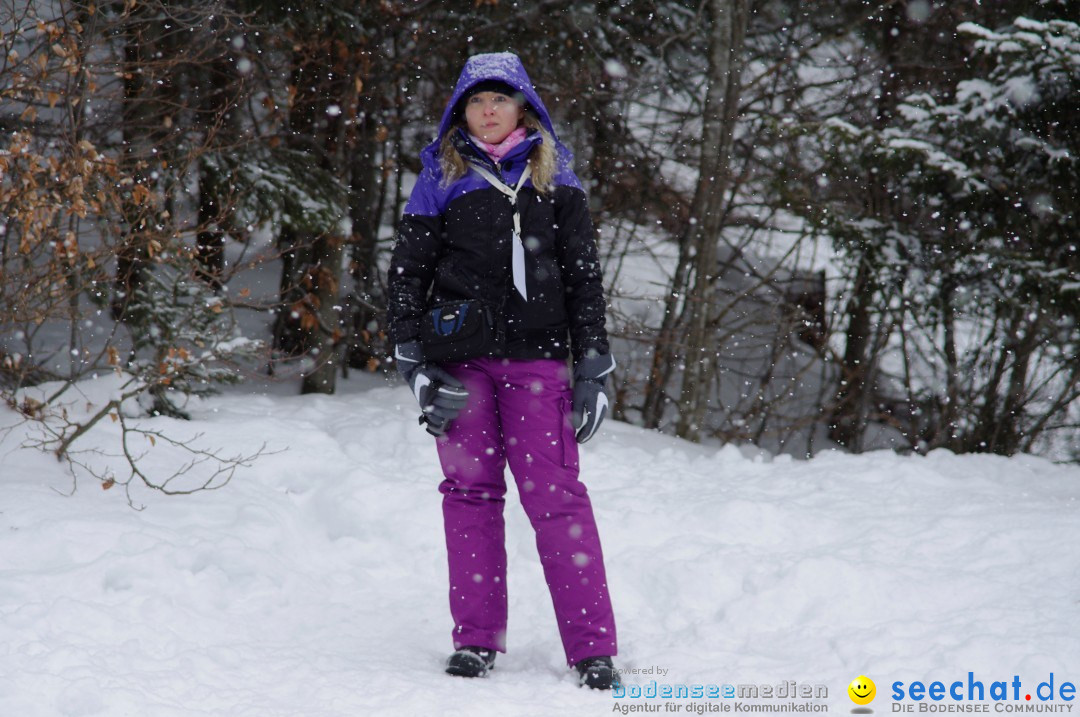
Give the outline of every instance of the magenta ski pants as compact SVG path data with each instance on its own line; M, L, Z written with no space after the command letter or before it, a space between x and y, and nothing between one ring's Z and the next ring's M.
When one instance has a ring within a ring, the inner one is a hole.
M436 445L445 479L440 483L449 563L449 593L455 648L472 645L505 652L507 621L507 589L503 510L506 487L504 469L509 463L524 509L532 525L568 664L590 657L616 654L616 635L599 536L585 485L579 481L578 450L570 420L572 398L566 361L550 359L534 360L483 358L443 367L464 383L470 393L467 406Z

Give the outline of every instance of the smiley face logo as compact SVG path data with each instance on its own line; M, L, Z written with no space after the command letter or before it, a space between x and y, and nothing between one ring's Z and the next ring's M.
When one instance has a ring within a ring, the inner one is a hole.
M866 676L860 675L849 684L848 691L849 696L854 703L858 705L867 705L876 697L876 687L873 681Z

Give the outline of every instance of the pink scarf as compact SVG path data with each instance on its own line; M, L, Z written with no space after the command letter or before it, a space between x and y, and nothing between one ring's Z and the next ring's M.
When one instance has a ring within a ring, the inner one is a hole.
M505 138L502 142L497 145L490 144L470 134L470 138L477 146L483 150L497 163L527 136L527 131L525 127L518 127Z

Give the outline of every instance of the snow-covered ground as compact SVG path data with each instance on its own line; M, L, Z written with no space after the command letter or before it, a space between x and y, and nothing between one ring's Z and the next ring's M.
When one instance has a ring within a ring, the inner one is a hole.
M441 673L450 646L437 462L433 442L418 426L408 389L357 375L335 397L284 395L284 390L233 392L191 406L192 423L157 418L147 423L178 438L203 433L202 445L248 454L264 443L273 451L220 490L174 499L135 491L142 512L129 507L119 486L107 491L85 479L70 496L71 481L55 458L20 447L29 429L20 425L0 438L0 714L6 717L78 715L309 717L360 715L603 715L620 705L656 705L685 714L725 699L634 699L580 690L565 666L530 529L511 488L507 509L511 623L507 647L490 679L468 681ZM583 451L583 472L598 516L619 630L618 668L654 671L623 676L629 684L818 684L827 686L830 713L851 711L846 685L862 673L877 681L876 713L888 713L893 681L966 680L969 670L986 683L1019 677L1030 691L1053 671L1057 684L1080 681L1080 644L1074 635L1080 609L1080 469L1029 457L860 455L823 454L805 463L732 447L706 448L610 421ZM106 399L116 383L112 376L81 384L77 412ZM143 460L155 471L171 471L179 456L159 440ZM106 420L82 441L111 451L118 426ZM0 427L16 424L18 415L3 407Z

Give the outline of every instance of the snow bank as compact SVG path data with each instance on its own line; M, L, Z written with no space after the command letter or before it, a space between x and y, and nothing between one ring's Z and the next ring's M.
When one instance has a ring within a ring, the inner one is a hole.
M334 397L229 394L195 404L189 432L202 432L222 447L249 454L263 444L282 452L262 459L220 491L182 498L137 495L147 509L133 511L118 492L84 482L67 498L72 483L54 458L21 448L25 425L0 436L0 567L0 715L288 716L461 714L466 708L497 715L610 714L614 697L580 690L565 666L530 529L511 488L507 514L511 621L507 647L489 680L448 678L440 669L450 648L437 461L432 441L416 424L413 400L404 386L376 386ZM987 675L987 681L1019 675L1033 686L1054 671L1059 680L1080 678L1080 647L1068 627L1077 620L1080 470L1030 458L826 454L804 463L729 447L715 451L611 421L583 451L583 472L597 511L618 623L621 669L663 669L668 683L811 683L828 685L830 712L849 712L846 684L862 673L878 681L877 712L886 712L890 681ZM0 426L15 425L18 416L3 408ZM169 453L150 451L145 460L167 462ZM627 675L644 685L657 674ZM154 419L170 431L183 424Z

